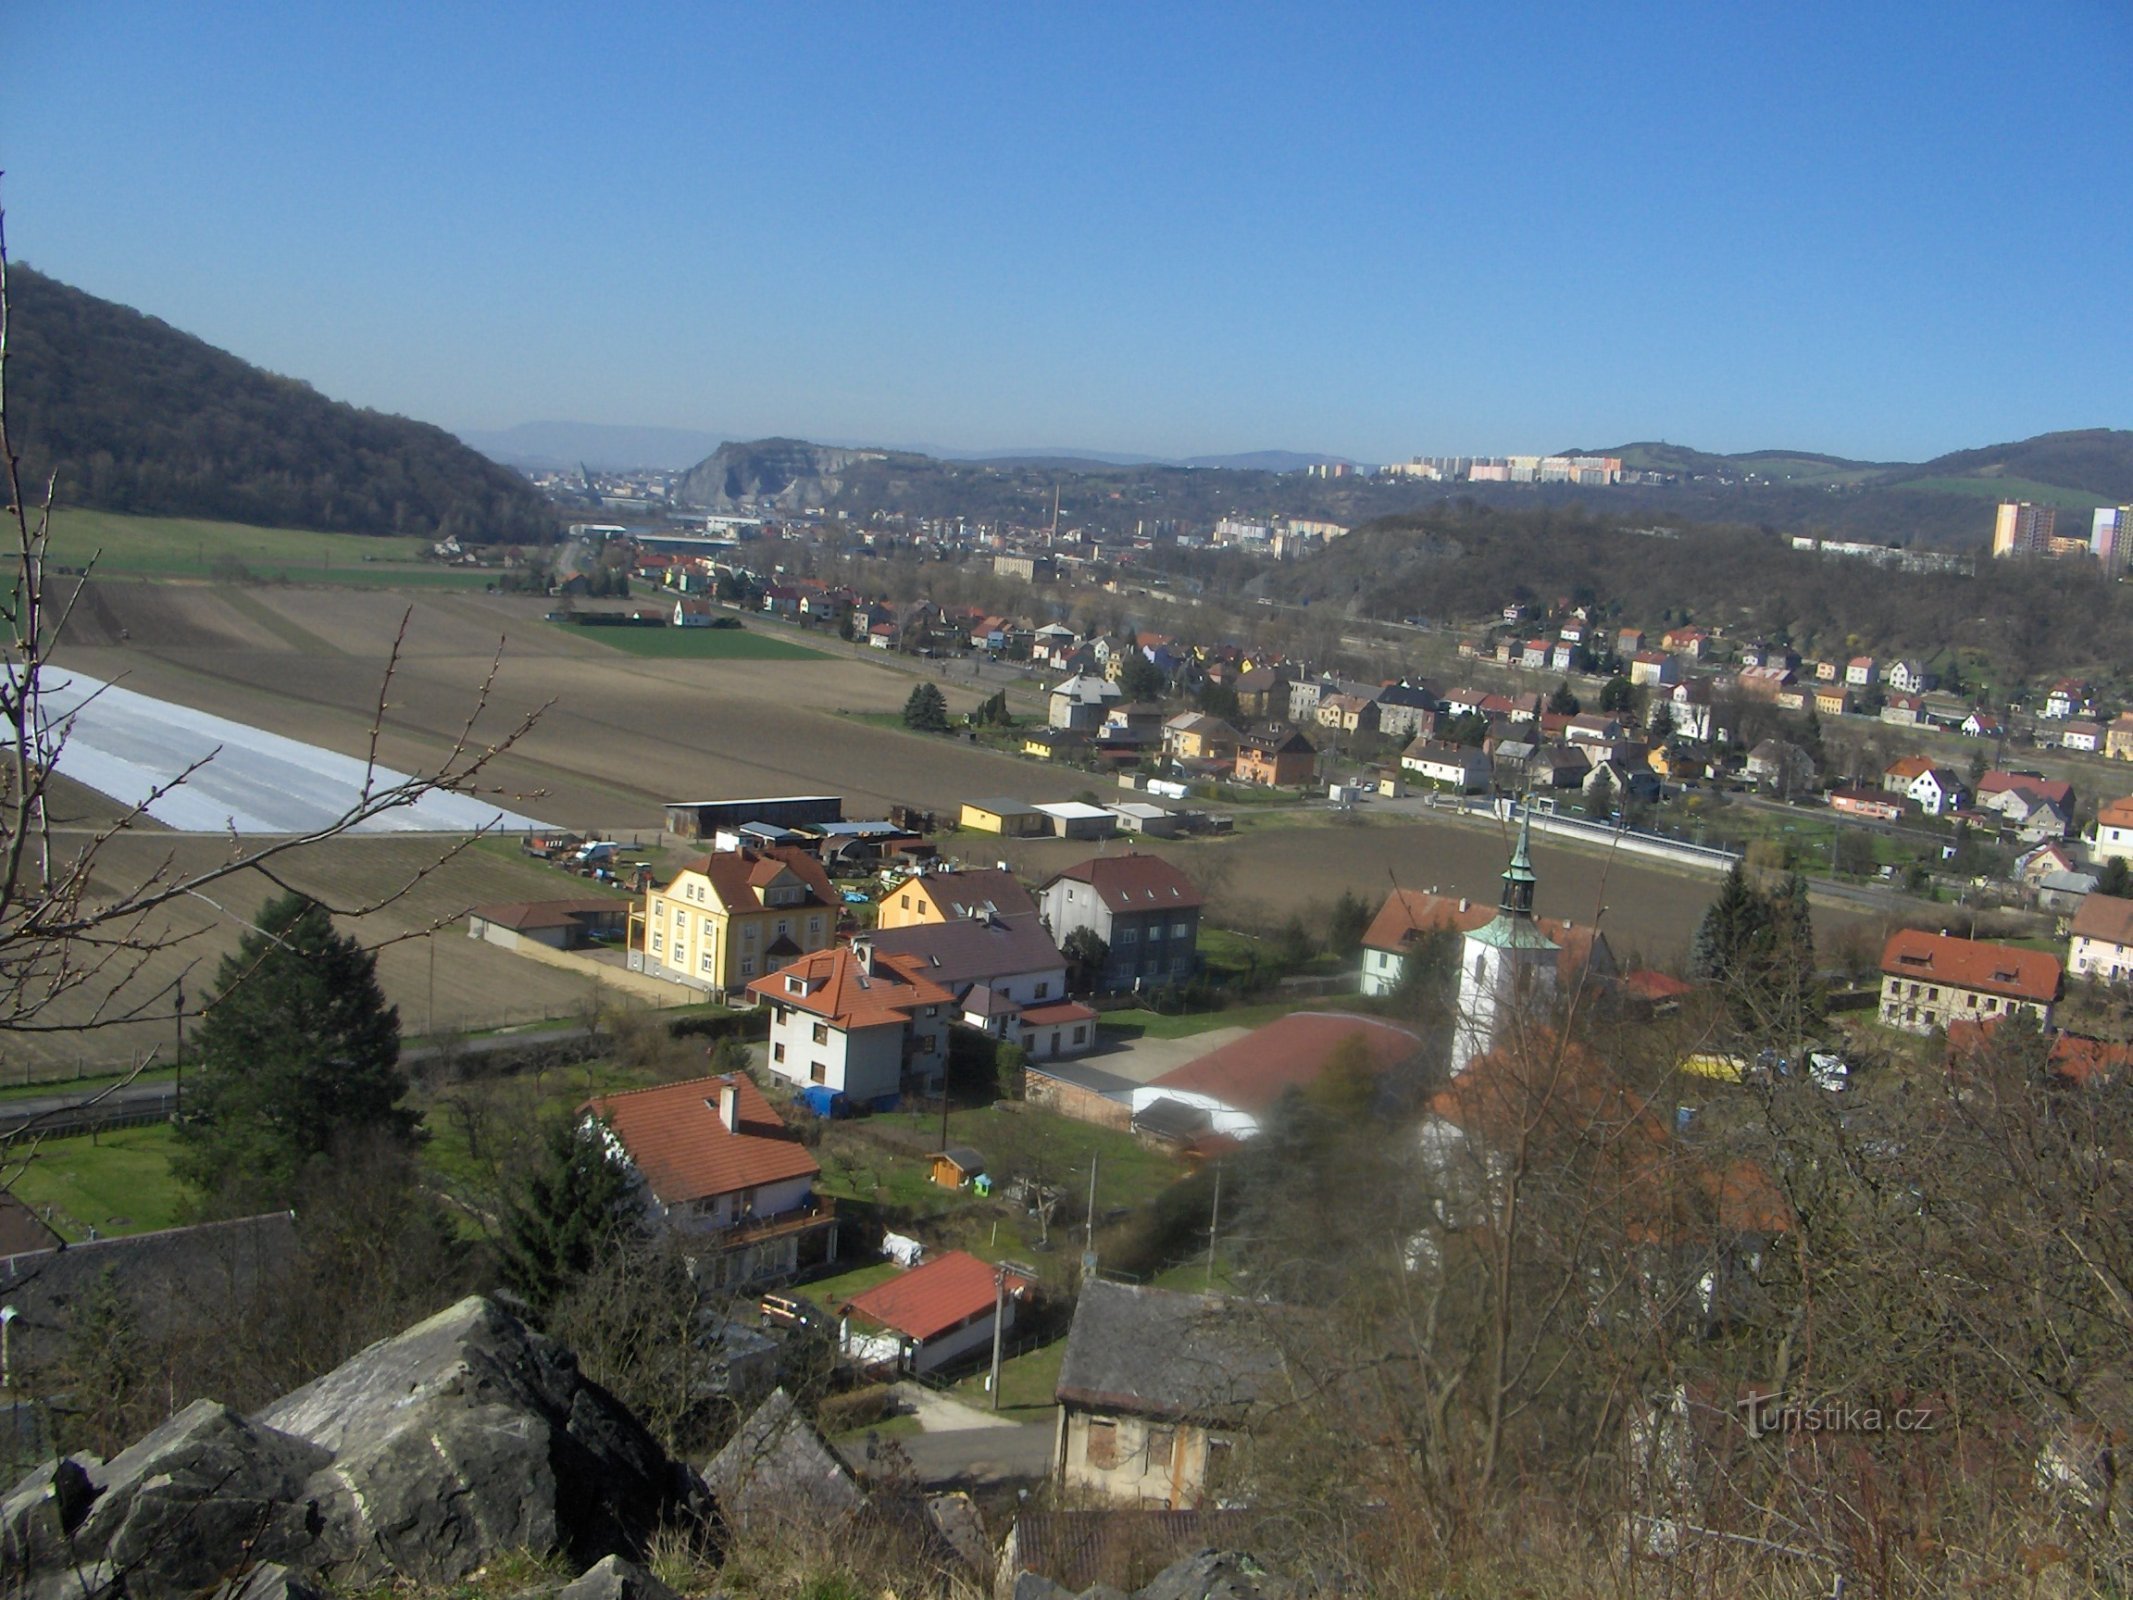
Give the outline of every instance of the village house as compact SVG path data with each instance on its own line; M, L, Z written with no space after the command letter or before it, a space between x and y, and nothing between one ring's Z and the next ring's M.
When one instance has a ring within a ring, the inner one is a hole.
M1963 808L1966 800L1966 789L1961 779L1951 768L1929 764L1927 769L1916 777L1905 792L1919 807L1924 814L1931 816L1948 815Z
M1885 1025L1924 1035L1958 1020L1976 1021L2024 1010L2034 1016L2040 1026L2049 1026L2062 975L2059 961L2046 953L1907 929L1890 936L1881 959L1880 1019Z
M2092 853L2098 863L2114 859L2133 861L2133 795L2105 802L2099 809Z
M1671 629L1662 636L1661 647L1667 652L1685 656L1692 660L1701 660L1707 652L1712 638L1706 629L1683 626Z
M1917 726L1924 720L1923 702L1921 697L1914 694L1892 693L1886 696L1880 714L1880 720L1884 723L1895 726Z
M1976 807L1996 814L2021 837L2034 841L2066 837L2071 832L2075 808L2073 785L2063 780L2048 780L2032 772L1987 771L1976 784Z
M1434 732L1439 703L1434 692L1425 686L1397 683L1384 687L1376 697L1376 731L1389 738L1407 740Z
M2093 701L2093 689L2086 681L2063 678L2054 683L2048 691L2040 715L2055 720L2067 719L2087 713L2091 709Z
M1937 676L1926 671L1920 663L1914 660L1897 660L1885 669L1885 684L1891 691L1921 695L1937 686Z
M1812 697L1814 709L1819 716L1836 717L1850 714L1852 706L1849 690L1843 687L1827 686L1815 690Z
M1107 709L1123 696L1117 683L1093 674L1081 673L1064 680L1048 693L1048 724L1052 729L1081 732L1092 732L1103 723Z
M2103 752L2110 759L2133 760L2133 711L2126 711L2118 714L2106 728Z
M1730 730L1719 727L1716 719L1711 686L1707 679L1693 679L1675 685L1669 696L1653 696L1649 724L1655 728L1664 722L1671 732L1700 743L1708 743L1728 735Z
M1318 726L1341 733L1370 733L1378 731L1378 712L1375 697L1345 691L1322 697L1315 714L1315 720Z
M641 911L631 911L627 963L629 968L705 990L722 999L740 993L754 979L831 943L841 900L817 858L790 845L715 853L686 863L666 885L647 890Z
M1517 663L1521 668L1537 670L1546 668L1550 649L1549 641L1542 639L1528 639L1520 646Z
M985 868L930 872L904 879L880 899L877 927L885 930L915 925L988 917L1010 918L1036 915L1035 902L1013 873L1000 869Z
M2066 722L2060 734L2060 743L2063 748L2090 753L2101 752L2107 732L2103 725L2090 720L2073 719Z
M1399 765L1417 781L1459 793L1485 792L1492 782L1493 765L1488 755L1477 748L1430 739L1418 739L1402 752Z
M1256 719L1279 718L1288 711L1290 674L1284 666L1257 666L1239 673L1231 687L1236 696L1240 716Z
M1636 656L1646 648L1646 636L1643 629L1635 627L1625 627L1618 630L1615 636L1615 652L1620 658L1628 659Z
M1310 782L1316 770L1317 751L1301 730L1287 724L1277 724L1242 737L1238 747L1234 776L1239 783L1271 787L1299 786Z
M679 628L709 628L714 620L712 607L709 601L698 597L687 597L676 600L672 613L672 625Z
M852 946L816 953L748 986L752 998L771 1007L768 1070L801 1089L801 1099L818 1115L833 1115L843 1104L891 1109L905 1093L937 1094L946 1072L948 1025L955 997L916 960L877 955L861 940Z
M736 1073L593 1098L579 1107L588 1132L601 1137L611 1158L625 1165L638 1181L638 1197L648 1217L684 1235L704 1283L733 1290L757 1282L791 1278L803 1268L836 1259L837 1221L832 1200L813 1193L820 1167L746 1074Z
M1864 690L1872 689L1878 680L1878 664L1873 656L1856 656L1847 662L1844 669L1844 684L1848 687Z
M1783 740L1765 739L1747 755L1743 774L1759 787L1782 798L1805 792L1813 787L1816 774L1812 758L1800 747Z
M934 1257L848 1299L842 1309L847 1325L840 1340L848 1352L872 1356L876 1343L894 1346L894 1368L923 1376L991 1350L997 1319L1004 1334L1015 1326L1018 1309L1035 1296L1036 1280L1024 1270L990 1264L964 1251L956 1250ZM869 1340L866 1329L880 1330Z
M1960 730L1965 736L1970 738L1996 740L2004 737L2005 731L2002 719L1994 713L1974 709L1965 719ZM2133 728L2129 728L2129 733L2133 733Z
M962 829L1015 838L1050 837L1055 832L1052 818L1034 805L1008 797L993 797L963 802L958 823Z
M1681 668L1677 658L1663 651L1640 650L1629 658L1629 679L1632 684L1670 687L1681 681Z
M877 961L887 957L899 970L920 972L954 996L953 1019L989 1036L1019 1044L1033 1060L1080 1053L1094 1045L1096 1013L1067 999L1067 961L1034 912L1014 917L986 916L882 930L854 939L854 950L871 946Z
M1932 770L1933 764L1929 757L1914 755L1898 757L1884 769L1880 785L1885 792L1908 796L1912 785L1919 778Z
M2089 893L2074 913L2070 929L2069 969L2075 976L2114 984L2133 979L2133 899Z
M1237 752L1239 737L1234 727L1222 718L1200 712L1182 712L1168 719L1162 726L1163 746L1166 755L1179 762L1233 762Z
M1086 930L1101 940L1107 952L1103 970L1095 976L1097 988L1109 991L1184 982L1198 969L1197 941L1203 902L1199 891L1181 871L1159 856L1131 852L1086 860L1055 875L1037 891L1040 914L1058 944L1069 948L1075 933Z
M1232 1493L1233 1450L1248 1441L1247 1425L1256 1408L1282 1401L1287 1391L1284 1359L1267 1322L1276 1309L1249 1300L1186 1293L1089 1277L1081 1287L1057 1383L1056 1471L1063 1487L1123 1503L1184 1510Z
M608 940L626 941L633 902L611 896L492 904L472 907L467 913L468 935L512 950L529 942L565 951Z

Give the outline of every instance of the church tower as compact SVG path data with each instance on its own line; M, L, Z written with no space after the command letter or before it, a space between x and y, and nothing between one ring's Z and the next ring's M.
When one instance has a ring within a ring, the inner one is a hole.
M1514 853L1503 875L1498 913L1482 927L1464 935L1452 1064L1455 1075L1503 1040L1518 1012L1552 1003L1560 948L1541 931L1532 914L1536 878L1530 863L1530 811L1522 815Z

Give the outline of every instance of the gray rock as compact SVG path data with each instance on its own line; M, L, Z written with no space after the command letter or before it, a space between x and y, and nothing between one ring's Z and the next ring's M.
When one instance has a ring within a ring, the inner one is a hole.
M1268 1573L1249 1556L1240 1552L1210 1550L1179 1560L1136 1593L1135 1600L1293 1600L1297 1593L1293 1585Z
M590 1567L579 1577L560 1591L556 1600L681 1600L677 1593L644 1568L621 1556L609 1555Z
M267 1408L258 1420L332 1454L307 1488L319 1506L335 1576L401 1576L454 1581L506 1549L558 1549L587 1564L614 1552L640 1550L655 1527L676 1511L701 1515L708 1505L699 1480L669 1457L624 1406L580 1373L571 1354L487 1300L474 1296L363 1353Z
M1016 1576L1011 1600L1077 1600L1072 1593L1051 1580L1036 1573L1024 1571Z
M819 1527L857 1513L864 1499L850 1471L781 1386L771 1393L706 1467L704 1476L727 1520L735 1525L793 1518Z
M326 1600L325 1592L315 1584L277 1563L264 1563L224 1583L208 1600Z
M307 1483L331 1459L325 1450L246 1420L216 1402L200 1401L180 1412L106 1464L59 1461L30 1474L7 1498L4 1513L10 1572L26 1595L68 1594L82 1600L121 1589L131 1600L165 1600L213 1586L233 1567L257 1559L307 1561L316 1554L320 1523Z
M61 1557L66 1539L86 1517L97 1493L89 1474L102 1464L96 1457L52 1459L29 1472L0 1502L0 1572L33 1570Z

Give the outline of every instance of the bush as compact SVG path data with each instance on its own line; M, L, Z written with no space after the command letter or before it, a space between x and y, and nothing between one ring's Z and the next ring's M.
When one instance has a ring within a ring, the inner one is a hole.
M890 1414L891 1391L888 1385L876 1383L823 1398L818 1407L816 1421L823 1434L833 1436L876 1425Z

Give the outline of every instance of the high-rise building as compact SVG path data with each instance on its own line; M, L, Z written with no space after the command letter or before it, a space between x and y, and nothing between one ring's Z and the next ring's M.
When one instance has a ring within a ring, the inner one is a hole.
M2055 529L2056 508L2050 505L2022 501L1999 503L1992 548L1994 558L2048 554Z
M2129 541L2133 541L2133 505L2097 508L2093 513L2090 550L2107 576L2115 579L2124 576L2128 567Z

